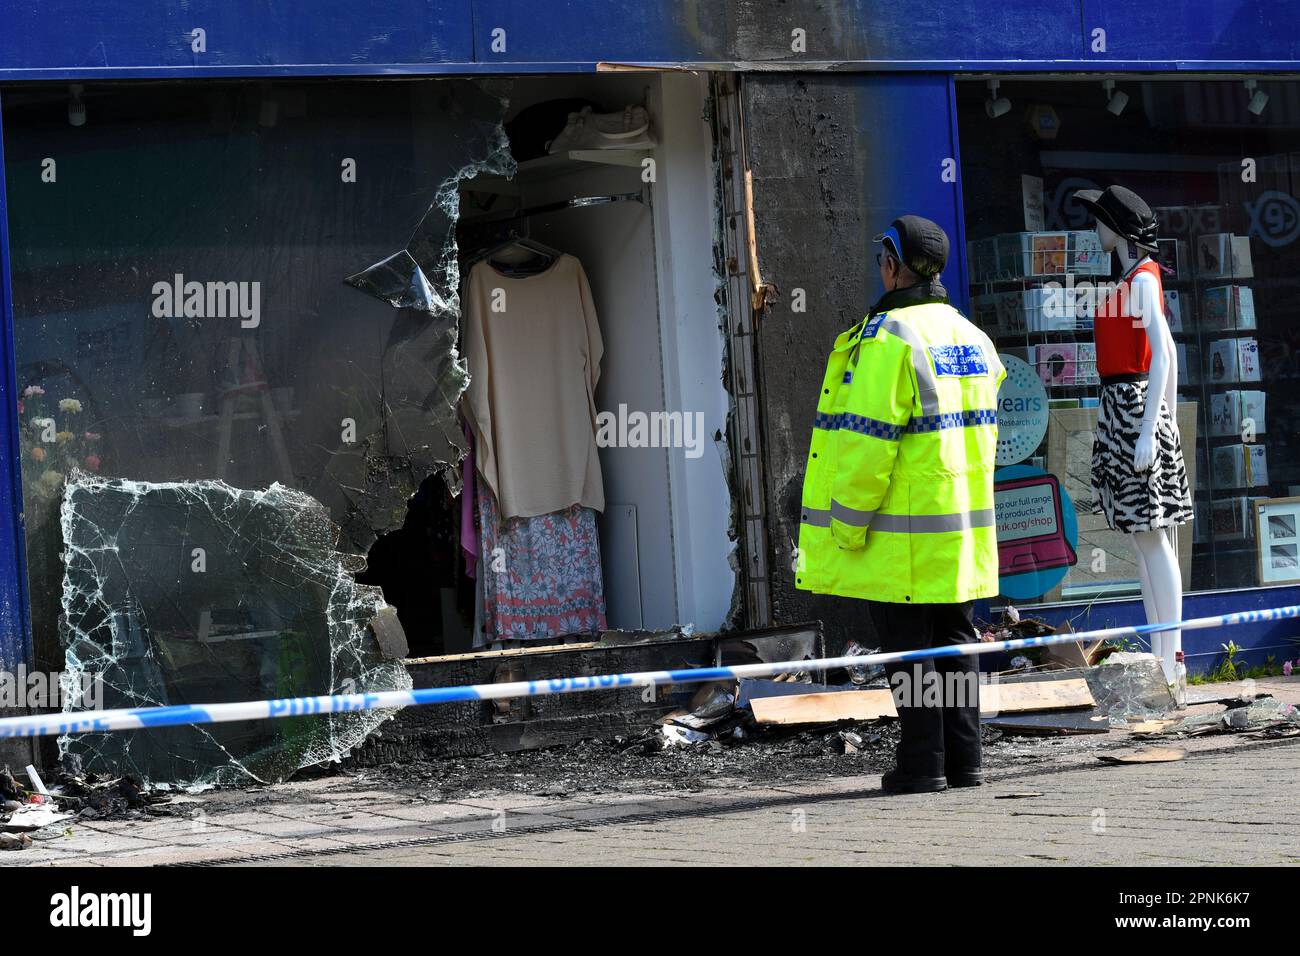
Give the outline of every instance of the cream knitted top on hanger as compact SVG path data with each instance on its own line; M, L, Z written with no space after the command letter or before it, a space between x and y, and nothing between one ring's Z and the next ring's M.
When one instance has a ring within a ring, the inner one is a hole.
M604 509L603 484L595 437L595 388L599 378L603 344L589 285L583 268L577 258L564 253L544 273L507 277L485 260L472 267L465 291L463 346L471 378L463 406L475 435L478 470L497 498L502 518L535 516L560 511L576 503L598 510Z

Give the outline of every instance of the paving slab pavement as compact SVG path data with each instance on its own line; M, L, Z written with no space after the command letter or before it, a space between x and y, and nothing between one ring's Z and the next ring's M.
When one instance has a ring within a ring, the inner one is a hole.
M1300 738L1267 742L1228 738L1182 741L1189 755L1179 762L1120 766L1085 760L993 775L987 786L932 795L884 796L877 775L809 780L780 786L657 795L636 799L528 799L512 810L510 795L459 804L385 806L393 795L369 790L368 802L345 799L346 777L331 787L273 788L256 806L242 800L224 811L214 799L198 818L76 826L66 838L40 841L30 850L0 856L0 865L96 866L177 864L268 865L865 865L942 864L982 866L1003 864L1278 865L1300 863Z

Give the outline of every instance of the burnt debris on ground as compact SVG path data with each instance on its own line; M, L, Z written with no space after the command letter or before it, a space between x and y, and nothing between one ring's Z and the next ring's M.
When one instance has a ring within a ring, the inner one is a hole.
M496 792L549 796L700 791L725 787L768 786L817 778L850 777L882 772L892 767L899 734L897 721L849 723L831 728L789 730L764 735L762 739L731 742L711 741L701 745L664 747L654 738L659 729L631 739L591 740L564 747L425 762L394 764L366 770L356 776L376 786L423 793L428 799L455 799ZM1079 750L1077 739L1061 737L1011 738L992 728L984 728L985 764L992 768L1020 767L1051 761L1063 753Z
M886 680L879 668L866 667L829 672L818 685L810 673L784 674L775 679L716 683L697 688L688 704L631 735L547 749L388 765L358 773L358 779L435 799L453 799L495 792L549 796L771 786L795 780L880 773L892 766L900 733ZM1179 737L1218 732L1263 731L1274 735L1293 732L1294 709L1265 695L1216 702L1228 709L1202 718L1178 709L1157 659L1110 644L1074 642L1031 650L981 688L981 702L996 701L997 712L982 712L985 767L992 770L1030 768L1128 746L1146 734ZM980 629L985 641L1053 633L1042 621L1013 614ZM859 646L849 653L870 654L874 650Z
M23 785L7 766L0 770L0 850L21 850L30 847L34 841L62 837L79 822L114 820L140 820L160 816L172 816L184 812L182 807L171 804L170 793L145 788L129 775L115 778L59 772L48 785L29 767L27 771L31 786Z
M298 778L336 778L410 802L436 802L515 794L543 797L629 795L771 788L802 781L876 774L892 767L900 731L888 683L878 669L857 667L818 675L826 683L815 683L811 672L784 674L772 679L679 686L671 698L682 705L633 732L547 748L366 766L345 763L303 770ZM1177 739L1224 732L1265 739L1300 733L1300 718L1294 707L1244 684L1194 689L1191 711L1176 708L1160 664L1151 654L1068 644L985 679L980 689L985 768L995 771L1044 769L1110 753L1117 765L1168 758ZM193 798L145 791L131 777L97 778L79 772L58 774L50 787L50 798L76 821L185 815ZM276 788L233 788L209 797L217 807L254 807L284 798ZM31 789L8 773L0 775L0 794L10 813L31 797ZM1017 621L1003 631L1023 635L1038 627L1035 621ZM32 835L64 832L56 825Z

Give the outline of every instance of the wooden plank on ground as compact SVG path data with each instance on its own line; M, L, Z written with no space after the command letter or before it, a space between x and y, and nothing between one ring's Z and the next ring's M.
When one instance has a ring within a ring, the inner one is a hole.
M739 683L739 688L736 707L747 709L753 699L783 696L798 696L811 694L844 693L858 691L862 689L851 684L842 686L819 684L807 684L799 682L786 682L763 679L742 679Z
M1069 679L1019 683L1002 683L981 685L980 700L982 713L1023 713L1089 707L1094 706L1095 702L1086 682L1082 677Z
M1096 755L1098 759L1104 762L1114 764L1133 764L1167 762L1183 760L1187 755L1187 751L1181 748L1171 747L1148 747L1134 750L1118 751Z
M750 706L758 723L787 725L827 723L844 720L866 720L898 716L889 689L880 688L867 690L808 694L793 696L779 696L751 699Z
M827 723L845 720L867 720L897 716L890 690L882 688L864 690L754 698L749 702L757 723L788 725ZM1016 684L985 684L980 687L981 714L1023 713L1093 707L1094 701L1085 680L1074 678L1057 681L1041 681Z

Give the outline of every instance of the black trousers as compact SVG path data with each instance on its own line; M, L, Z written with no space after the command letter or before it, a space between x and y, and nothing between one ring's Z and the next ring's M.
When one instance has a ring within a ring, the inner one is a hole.
M900 719L902 736L896 755L899 772L919 776L941 776L947 773L980 769L981 761L977 659L970 655L887 665L886 670ZM973 622L973 602L958 604L904 604L869 601L870 613L882 651L891 652L974 642L979 640Z

